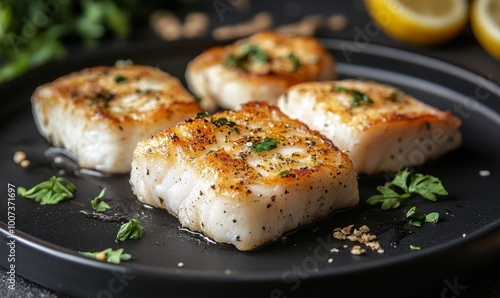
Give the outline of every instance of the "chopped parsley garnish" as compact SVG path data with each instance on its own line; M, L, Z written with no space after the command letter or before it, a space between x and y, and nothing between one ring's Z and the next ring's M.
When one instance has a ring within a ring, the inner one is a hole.
M439 213L435 212L432 212L427 214L423 214L416 211L416 206L412 206L407 212L405 217L409 219L409 224L413 226L420 227L422 226L423 221L427 222L428 223L437 223L439 220Z
M124 249L122 248L115 250L111 250L113 249L109 248L99 252L78 252L81 254L87 257L95 259L101 261L106 261L110 263L118 264L122 261L127 261L131 260L132 256L129 254L123 253Z
M206 112L200 112L196 114L195 119L199 119L210 116L210 113L209 113L205 111Z
M252 146L250 149L255 152L264 152L269 151L275 148L277 148L278 140L275 138L273 138L265 137L263 141Z
M393 90L390 94L390 96L389 94L391 100L395 102L396 101L398 101L398 92L395 90Z
M290 171L291 170L284 170L278 173L278 175L282 177L286 176Z
M293 71L297 71L301 66L300 60L292 53L291 52L288 56L288 59L292 62L293 66Z
M259 64L266 63L269 59L268 55L258 46L253 44L246 44L241 46L239 55L232 54L228 54L223 64L229 67L240 69L246 72L245 64L248 63L255 64Z
M76 189L75 185L66 179L61 177L52 176L49 180L42 182L27 190L23 187L18 187L18 194L23 197L34 200L39 203L43 205L50 205L57 204L65 200L73 198L73 193Z
M421 250L421 247L419 246L414 245L410 245L410 249L413 250L417 251Z
M431 201L437 201L437 195L447 195L448 193L443 186L439 179L430 175L423 175L418 173L411 176L409 186L407 184L410 173L407 168L403 171L399 171L391 182L383 186L378 186L377 189L380 193L379 195L374 195L368 198L366 202L372 205L379 203L382 203L381 209L385 210L399 207L402 202L409 198L413 194L417 194ZM393 185L403 191L403 193L399 193L392 188Z
M121 84L119 83L123 83L127 82L127 78L123 76L116 76L115 78L115 82Z
M106 202L102 201L103 196L104 197L106 190L106 188L103 188L100 193L97 197L91 200L91 205L94 211L99 212L103 212L109 209L110 209L110 207Z
M201 99L199 96L193 95L193 98L196 103L201 103L202 100Z
M239 133L239 130L235 127L236 125L236 123L232 121L231 121L226 118L225 118L222 117L212 121L214 124L219 127L219 126L226 125L230 127L231 128L230 130L235 132L238 133Z
M353 107L359 107L362 103L366 105L367 105L373 102L367 95L355 89L350 89L337 85L336 85L332 88L336 91L344 93L350 93L352 94L351 103Z
M144 228L143 227L135 217L126 223L121 226L117 235L116 238L117 241L124 241L130 239L138 239L142 238L144 232Z
M229 126L231 131L238 133L240 133L239 132L238 128L234 127L236 126L236 123L227 119L228 118L221 117L211 121L218 127L225 125ZM196 114L195 119L200 119L205 117L209 117L211 115L207 112L200 112Z
M115 95L116 94L114 94L102 89L97 93L93 94L91 98L92 100L99 99L103 99L107 101L109 101L113 99Z

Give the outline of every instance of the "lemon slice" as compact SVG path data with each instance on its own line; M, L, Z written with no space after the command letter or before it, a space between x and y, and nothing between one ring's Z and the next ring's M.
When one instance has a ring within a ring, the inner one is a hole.
M500 0L475 0L472 5L471 24L474 34L483 48L496 58L500 59Z
M395 39L405 42L417 45L433 45L445 42L451 39L461 32L467 22L468 10L467 0L401 0L365 0L365 5L370 15L386 33Z

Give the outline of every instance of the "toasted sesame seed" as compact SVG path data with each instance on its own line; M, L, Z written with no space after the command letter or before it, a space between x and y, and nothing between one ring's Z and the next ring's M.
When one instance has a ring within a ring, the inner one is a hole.
M22 151L16 151L13 157L13 160L16 164L20 164L22 161L26 160L26 153Z
M176 265L180 268L184 267L184 263L182 262L180 262Z

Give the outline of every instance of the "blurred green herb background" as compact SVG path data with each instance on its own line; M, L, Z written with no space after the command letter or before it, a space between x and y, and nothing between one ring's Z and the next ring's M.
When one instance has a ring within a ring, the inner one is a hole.
M17 0L0 0L0 83L13 78L32 68L52 60L64 57L67 53L66 44L80 44L88 47L95 46L102 38L127 38L131 33L135 25L147 24L149 15L157 9L177 9L194 4L196 0L143 1L137 0Z

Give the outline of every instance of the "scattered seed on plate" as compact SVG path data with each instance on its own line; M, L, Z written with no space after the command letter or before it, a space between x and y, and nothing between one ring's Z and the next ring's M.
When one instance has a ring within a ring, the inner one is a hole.
M176 265L180 268L184 267L184 263L182 262L180 262Z
M480 176L485 177L490 176L490 171L488 170L480 170L479 173Z

